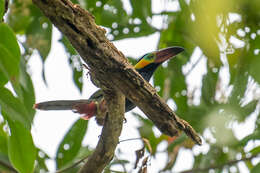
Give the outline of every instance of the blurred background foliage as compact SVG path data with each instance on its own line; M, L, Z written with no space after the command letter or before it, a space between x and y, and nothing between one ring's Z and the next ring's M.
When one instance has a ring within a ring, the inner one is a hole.
M165 153L168 159L166 163L159 163L165 165L161 172L172 170L183 148L192 151L194 161L193 166L194 172L241 172L245 170L255 173L260 171L259 155L260 149L260 123L259 119L260 97L260 0L221 0L217 1L205 0L162 0L166 7L171 4L179 8L173 10L168 8L159 12L154 12L151 0L73 0L71 1L90 11L95 17L97 24L106 28L108 37L111 41L149 36L154 33L160 33L158 49L176 45L184 47L186 52L159 68L154 75L153 83L161 96L176 112L179 116L189 122L201 135L203 139L203 147L207 149L202 151L189 140L183 133L177 138L170 138L164 135L156 135L153 124L143 116L135 112L132 114L138 118L142 125L138 129L141 137L145 138L143 151L150 154L149 157L156 157L159 152ZM12 172L14 168L22 173L37 172L49 172L45 161L50 159L48 155L34 145L30 131L35 112L32 108L35 102L34 87L27 69L27 63L35 51L39 52L43 65L50 51L53 26L50 22L30 0L14 0L9 2L8 12L4 0L0 0L0 74L0 103L1 107L0 138L0 172ZM82 145L83 138L88 128L87 121L78 120L68 131L61 142L55 159L57 169L63 169L69 166L90 154L94 150ZM73 74L74 82L78 89L82 92L82 71L80 57L63 35L59 42L64 45ZM119 154L104 171L108 173L112 165L121 165L124 169L126 164L135 165L127 160L121 160ZM246 123L250 116L253 131L242 137L238 135L242 130L240 125ZM137 158L137 162L143 159L143 163L136 163L139 170L144 172L149 163L140 154ZM153 20L159 17L163 20L160 28L154 25ZM158 145L166 141L167 147L162 151L158 151ZM78 165L63 172L76 172L80 166ZM12 84L13 91L7 88L5 84ZM136 57L129 57L130 61L134 63ZM45 80L44 68L41 76ZM134 169L128 170L123 170L131 173ZM250 145L251 149L246 149Z

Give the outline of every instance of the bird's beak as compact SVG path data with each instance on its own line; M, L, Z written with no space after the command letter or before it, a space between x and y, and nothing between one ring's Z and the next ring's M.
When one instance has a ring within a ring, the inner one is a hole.
M157 63L161 63L171 58L184 51L184 48L175 46L173 47L171 47L163 49L160 50L155 53L156 54L156 58L154 62Z

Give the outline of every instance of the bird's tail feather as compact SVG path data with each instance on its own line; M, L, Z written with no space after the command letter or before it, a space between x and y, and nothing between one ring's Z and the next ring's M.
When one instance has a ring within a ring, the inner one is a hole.
M34 105L35 110L36 109L45 110L72 110L74 109L76 105L83 104L87 104L91 102L90 100L54 100L56 101L51 101L41 102Z

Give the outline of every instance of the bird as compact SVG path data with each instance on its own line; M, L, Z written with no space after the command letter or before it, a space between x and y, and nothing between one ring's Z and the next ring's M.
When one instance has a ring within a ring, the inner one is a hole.
M91 117L96 116L99 109L105 109L105 102L103 92L100 88L95 93L91 95L89 99L73 100L62 100L48 101L34 104L34 109L45 110L72 110L73 112L81 114L81 118L88 121ZM174 57L180 53L184 51L184 48L178 46L174 46L159 50L148 53L142 56L137 62L134 67L137 72L147 81L149 82L153 74L158 67L164 62ZM136 107L130 100L126 98L125 105L125 112L129 111Z

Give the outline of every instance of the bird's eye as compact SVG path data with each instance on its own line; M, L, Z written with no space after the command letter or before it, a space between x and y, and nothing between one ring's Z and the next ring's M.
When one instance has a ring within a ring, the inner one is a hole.
M148 54L146 57L147 60L153 60L154 57L153 54Z

